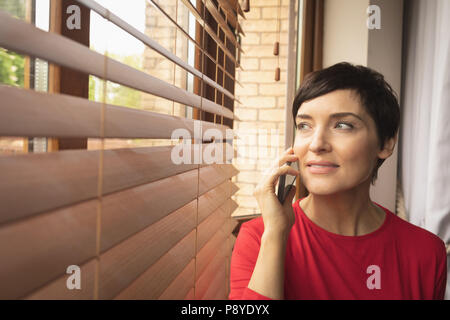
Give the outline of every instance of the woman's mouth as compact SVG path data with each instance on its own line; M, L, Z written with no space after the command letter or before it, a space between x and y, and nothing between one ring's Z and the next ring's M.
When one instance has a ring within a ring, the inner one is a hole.
M326 165L312 164L307 166L310 173L317 174L323 174L330 173L336 171L339 167L340 166L332 165Z

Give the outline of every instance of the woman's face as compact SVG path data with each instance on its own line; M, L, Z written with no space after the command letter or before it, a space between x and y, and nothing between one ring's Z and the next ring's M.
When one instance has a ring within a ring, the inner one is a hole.
M350 90L337 90L303 103L298 110L296 121L296 134L294 148L294 152L298 157L300 173L302 181L310 193L323 195L335 193L353 188L366 182L370 185L372 172L377 162L378 157L383 158L388 157L379 148L376 127L373 120L361 105L355 93Z

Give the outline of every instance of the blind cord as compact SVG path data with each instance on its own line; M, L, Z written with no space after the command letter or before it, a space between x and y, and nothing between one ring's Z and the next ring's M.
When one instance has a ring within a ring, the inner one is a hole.
M106 48L104 56L103 83L103 93L101 111L100 123L100 127L101 147L99 153L99 160L98 183L97 195L98 199L97 212L97 219L96 242L96 261L94 283L94 300L99 300L99 287L100 265L101 243L102 202L103 176L104 155L105 143L104 139L105 133L105 113L106 109L107 89L107 67L108 57L107 59L108 52ZM108 21L110 18L110 11L108 9L106 13Z

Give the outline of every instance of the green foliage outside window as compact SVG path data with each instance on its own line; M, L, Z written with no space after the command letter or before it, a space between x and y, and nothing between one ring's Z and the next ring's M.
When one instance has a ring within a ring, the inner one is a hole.
M9 51L3 48L0 48L0 83L10 85L23 87L24 83L24 72L25 58L21 55ZM7 12L17 18L21 19L25 19L25 0L0 0L0 10Z
M7 12L17 18L21 19L25 19L26 13L26 0L0 0L0 10Z
M108 81L107 88L106 103L109 104L121 106L138 109L141 109L141 92L124 86L109 82ZM91 76L89 82L89 99L98 102L103 102L103 80ZM136 69L141 70L142 58L140 55L120 56L112 54L108 54L109 57L115 60L119 61Z
M14 53L0 47L0 83L10 85L23 87L24 83L24 72L25 58L21 55Z

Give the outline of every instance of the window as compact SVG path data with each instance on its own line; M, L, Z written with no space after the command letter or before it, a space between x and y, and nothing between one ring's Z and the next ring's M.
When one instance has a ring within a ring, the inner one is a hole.
M24 9L20 4L35 6L39 1L0 1L0 46L5 54L23 59L23 67L18 62L13 74L18 76L23 68L23 82L16 76L0 84L0 136L47 139L47 152L36 154L0 154L0 170L3 176L0 185L0 254L7 263L0 266L0 298L127 299L190 298L203 299L226 298L229 259L233 242L231 214L237 205L230 197L237 189L229 179L238 171L225 161L218 163L194 162L174 163L174 148L188 145L180 150L205 153L212 144L225 148L230 139L204 136L209 128L224 134L232 125L239 31L238 15L241 11L237 1L133 1L136 7L120 2L81 0L77 1L50 1L51 6L45 10L50 18L49 31L39 29L23 16ZM38 67L34 69L35 87L26 87L26 55L35 57ZM79 275L79 289L71 290L67 287L68 270L76 270L73 276ZM184 129L193 139L171 139L175 129ZM199 124L201 135L195 131ZM14 2L17 7L6 7Z
M3 48L0 48L1 63L0 82L6 84L24 88L28 88L45 92L48 90L48 63L44 60L19 54ZM49 1L31 1L21 0L17 1L5 0L0 0L0 9L9 13L17 18L27 21L33 24L38 28L47 31L49 30ZM13 154L31 152L47 152L47 139L40 137L0 137L0 154Z

